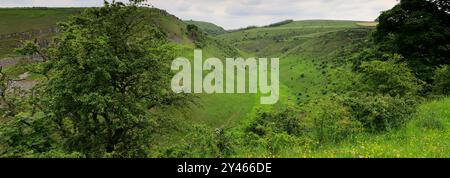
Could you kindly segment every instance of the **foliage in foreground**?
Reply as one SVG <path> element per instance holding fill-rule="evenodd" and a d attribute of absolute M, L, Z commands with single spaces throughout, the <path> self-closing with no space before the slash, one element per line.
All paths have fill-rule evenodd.
<path fill-rule="evenodd" d="M 258 125 L 252 124 L 245 131 L 234 129 L 222 131 L 220 140 L 216 131 L 199 125 L 196 130 L 191 130 L 189 135 L 185 139 L 186 143 L 173 145 L 170 149 L 162 148 L 156 151 L 155 157 L 188 157 L 201 158 L 206 157 L 210 158 L 223 157 L 278 158 L 395 158 L 450 158 L 450 110 L 450 97 L 437 100 L 419 105 L 416 113 L 407 118 L 408 122 L 403 127 L 384 132 L 364 132 L 360 124 L 344 119 L 337 119 L 331 117 L 323 122 L 330 125 L 313 124 L 320 123 L 323 118 L 307 123 L 302 115 L 296 115 L 293 108 L 268 113 L 261 112 L 259 115 L 269 120 L 263 124 Z M 291 134 L 281 129 L 265 132 L 263 136 L 260 131 L 255 132 L 255 127 L 267 131 L 274 129 L 273 125 L 284 126 L 290 125 L 288 120 L 296 120 L 301 118 L 303 125 L 302 134 Z M 343 108 L 337 107 L 338 111 L 332 108 L 328 113 L 339 112 Z M 218 145 L 227 145 L 226 149 L 222 148 Z M 261 120 L 256 120 L 256 123 L 261 123 Z M 288 114 L 290 119 L 285 119 Z"/>
<path fill-rule="evenodd" d="M 28 94 L 30 106 L 34 108 L 30 110 L 25 109 L 10 117 L 6 124 L 2 124 L 1 132 L 2 136 L 1 143 L 7 153 L 1 153 L 10 156 L 26 156 L 30 151 L 38 155 L 50 152 L 67 153 L 80 153 L 88 157 L 146 157 L 149 153 L 149 145 L 158 125 L 158 117 L 154 111 L 159 107 L 184 101 L 183 96 L 175 96 L 169 92 L 170 70 L 168 65 L 175 55 L 175 50 L 166 40 L 165 35 L 156 28 L 145 23 L 146 17 L 141 15 L 138 1 L 132 1 L 127 5 L 119 2 L 107 3 L 101 8 L 90 9 L 60 25 L 62 33 L 53 46 L 43 49 L 32 43 L 27 43 L 19 52 L 26 54 L 39 54 L 45 60 L 37 66 L 36 72 L 45 75 L 46 79 L 36 86 L 32 93 Z"/>

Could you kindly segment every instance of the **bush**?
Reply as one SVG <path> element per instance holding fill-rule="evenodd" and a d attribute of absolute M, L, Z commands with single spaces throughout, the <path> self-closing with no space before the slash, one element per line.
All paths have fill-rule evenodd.
<path fill-rule="evenodd" d="M 370 92 L 378 93 L 383 94 L 388 94 L 392 96 L 400 95 L 398 96 L 416 95 L 422 88 L 423 82 L 417 79 L 410 69 L 408 67 L 406 63 L 398 62 L 402 60 L 402 57 L 398 55 L 388 55 L 384 57 L 389 59 L 386 61 L 378 61 L 378 60 L 367 62 L 363 62 L 360 67 L 361 68 L 362 80 L 367 86 L 366 90 Z"/>
<path fill-rule="evenodd" d="M 297 140 L 295 137 L 286 133 L 275 133 L 277 134 L 270 135 L 267 139 L 267 148 L 269 151 L 270 156 L 274 156 L 278 155 L 282 152 L 288 150 L 290 150 L 295 144 Z"/>
<path fill-rule="evenodd" d="M 198 26 L 192 24 L 188 24 L 187 27 L 187 31 L 188 35 L 192 40 L 196 48 L 201 48 L 205 47 L 206 43 L 205 45 L 206 36 L 199 28 Z"/>
<path fill-rule="evenodd" d="M 364 84 L 361 79 L 361 74 L 354 72 L 351 71 L 345 68 L 339 67 L 338 68 L 330 70 L 329 74 L 328 75 L 328 80 L 333 82 L 330 87 L 330 89 L 333 93 L 340 94 L 344 94 L 350 92 L 356 91 L 360 91 L 365 88 Z"/>
<path fill-rule="evenodd" d="M 367 130 L 375 132 L 380 131 L 385 131 L 397 128 L 405 124 L 408 119 L 409 119 L 411 114 L 415 111 L 415 107 L 418 103 L 416 99 L 410 98 L 405 98 L 398 96 L 393 97 L 388 95 L 358 93 L 354 93 L 349 96 L 344 98 L 344 102 L 347 107 L 349 107 L 351 114 L 352 112 L 353 117 L 359 120 Z"/>
<path fill-rule="evenodd" d="M 257 135 L 268 140 L 269 145 L 268 149 L 276 153 L 276 147 L 283 147 L 287 146 L 286 144 L 278 145 L 270 145 L 270 143 L 279 143 L 283 142 L 281 138 L 286 138 L 283 140 L 289 140 L 284 135 L 293 136 L 297 138 L 312 138 L 318 143 L 325 143 L 338 142 L 352 135 L 363 131 L 362 125 L 359 121 L 354 119 L 349 111 L 338 101 L 332 98 L 326 98 L 311 103 L 301 110 L 298 110 L 294 108 L 287 108 L 281 111 L 275 112 L 260 112 L 256 120 L 247 128 L 247 132 Z"/>
<path fill-rule="evenodd" d="M 328 143 L 335 143 L 340 141 L 354 134 L 362 132 L 363 130 L 362 124 L 357 120 L 353 119 L 351 113 L 336 98 L 328 98 L 320 100 L 312 106 L 313 110 L 311 118 L 312 120 L 312 129 L 314 137 L 319 144 Z"/>
<path fill-rule="evenodd" d="M 277 27 L 288 24 L 294 22 L 294 20 L 288 19 L 290 20 L 285 20 L 280 22 L 274 23 L 267 26 L 264 27 Z"/>
<path fill-rule="evenodd" d="M 398 55 L 385 55 L 378 60 L 362 62 L 356 73 L 342 68 L 338 68 L 330 73 L 329 78 L 337 84 L 330 87 L 332 91 L 340 95 L 344 106 L 348 109 L 352 117 L 358 120 L 366 130 L 373 132 L 385 131 L 397 128 L 405 124 L 411 114 L 415 111 L 415 107 L 422 98 L 418 95 L 422 88 L 424 82 L 418 80 L 409 68 L 406 63 L 400 62 L 404 59 Z"/>
<path fill-rule="evenodd" d="M 254 133 L 260 136 L 264 136 L 270 134 L 271 132 L 280 133 L 286 133 L 292 135 L 299 135 L 307 129 L 302 125 L 302 121 L 299 113 L 296 109 L 292 108 L 285 108 L 284 110 L 276 112 L 269 112 L 259 111 L 257 116 L 255 120 L 251 123 L 249 127 L 245 131 Z"/>
<path fill-rule="evenodd" d="M 20 113 L 6 122 L 0 124 L 0 157 L 73 157 L 66 153 L 57 149 L 60 145 L 57 141 L 61 141 L 51 133 L 57 127 L 52 122 L 42 117 L 33 117 L 28 113 Z M 74 157 L 80 157 L 74 155 Z"/>
<path fill-rule="evenodd" d="M 233 144 L 231 137 L 228 132 L 221 129 L 217 129 L 213 130 L 207 126 L 201 125 L 195 125 L 194 127 L 188 130 L 188 135 L 182 140 L 180 144 L 173 146 L 167 149 L 163 148 L 157 157 L 190 158 L 217 158 L 230 157 L 234 153 Z"/>
<path fill-rule="evenodd" d="M 433 88 L 433 92 L 434 94 L 445 95 L 449 95 L 450 93 L 450 66 L 448 65 L 444 65 L 437 69 L 436 70 L 433 79 L 434 83 Z"/>

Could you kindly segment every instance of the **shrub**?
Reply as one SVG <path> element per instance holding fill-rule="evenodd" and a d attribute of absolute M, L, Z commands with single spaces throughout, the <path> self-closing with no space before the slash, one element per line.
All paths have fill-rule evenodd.
<path fill-rule="evenodd" d="M 333 81 L 333 82 L 330 87 L 330 89 L 333 93 L 340 94 L 344 94 L 348 92 L 356 91 L 360 91 L 364 88 L 366 88 L 362 82 L 361 78 L 361 74 L 354 72 L 351 71 L 341 67 L 338 67 L 338 68 L 330 70 L 328 78 L 329 78 L 329 81 Z"/>
<path fill-rule="evenodd" d="M 293 20 L 289 19 L 290 20 L 285 20 L 280 22 L 274 23 L 267 26 L 265 27 L 277 27 L 288 24 L 294 22 Z"/>
<path fill-rule="evenodd" d="M 280 133 L 284 132 L 291 135 L 298 135 L 302 133 L 305 129 L 304 125 L 302 125 L 301 119 L 301 115 L 298 111 L 293 108 L 286 108 L 281 111 L 275 112 L 269 112 L 259 111 L 257 116 L 255 120 L 246 129 L 247 132 L 251 132 L 256 134 L 260 136 L 264 136 L 270 134 L 271 132 Z"/>
<path fill-rule="evenodd" d="M 294 146 L 297 139 L 293 136 L 286 133 L 275 133 L 277 134 L 270 135 L 267 139 L 267 149 L 270 151 L 268 152 L 273 156 L 277 155 L 284 151 L 289 150 Z"/>
<path fill-rule="evenodd" d="M 0 157 L 72 157 L 61 150 L 55 150 L 55 148 L 59 147 L 58 138 L 50 133 L 57 127 L 51 121 L 41 117 L 31 117 L 31 114 L 27 113 L 20 113 L 10 120 L 0 124 Z M 73 156 L 76 157 L 80 156 Z"/>
<path fill-rule="evenodd" d="M 448 95 L 450 94 L 450 66 L 448 65 L 444 65 L 437 69 L 436 70 L 433 79 L 434 83 L 433 88 L 433 93 L 437 94 Z"/>
<path fill-rule="evenodd" d="M 354 119 L 349 111 L 335 98 L 328 98 L 317 101 L 312 107 L 314 109 L 311 116 L 312 122 L 312 129 L 314 137 L 320 144 L 327 143 L 333 143 L 338 142 L 352 135 L 363 131 L 362 125 L 359 121 Z"/>
<path fill-rule="evenodd" d="M 233 144 L 231 137 L 228 132 L 221 129 L 217 129 L 213 130 L 207 126 L 201 125 L 196 125 L 187 131 L 189 134 L 182 140 L 180 144 L 174 145 L 169 148 L 162 148 L 164 149 L 159 151 L 162 152 L 156 157 L 171 157 L 178 158 L 182 157 L 193 158 L 215 158 L 228 157 L 234 153 Z"/>
<path fill-rule="evenodd" d="M 187 32 L 189 36 L 193 41 L 194 43 L 196 48 L 202 48 L 206 45 L 205 43 L 206 35 L 200 30 L 198 26 L 192 24 L 188 24 L 187 27 Z"/>
<path fill-rule="evenodd" d="M 415 107 L 417 104 L 417 100 L 412 98 L 405 98 L 398 96 L 393 97 L 388 95 L 358 93 L 354 93 L 349 96 L 344 97 L 344 101 L 345 105 L 349 108 L 354 118 L 358 119 L 363 125 L 367 129 L 371 131 L 385 131 L 397 128 L 405 124 L 411 114 L 415 111 Z"/>
<path fill-rule="evenodd" d="M 389 55 L 385 58 L 390 58 L 386 61 L 378 61 L 378 60 L 367 62 L 363 62 L 360 67 L 361 68 L 362 80 L 367 86 L 366 90 L 370 92 L 378 93 L 383 94 L 388 94 L 392 96 L 401 95 L 399 96 L 416 95 L 422 88 L 423 82 L 417 79 L 410 69 L 408 67 L 406 63 L 398 62 L 402 60 L 402 57 L 398 55 Z"/>

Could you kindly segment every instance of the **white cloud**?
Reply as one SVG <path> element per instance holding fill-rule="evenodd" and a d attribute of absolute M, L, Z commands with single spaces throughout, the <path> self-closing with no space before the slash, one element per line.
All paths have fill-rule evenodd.
<path fill-rule="evenodd" d="M 173 14 L 183 19 L 189 20 L 190 19 L 213 22 L 227 29 L 231 29 L 243 27 L 251 25 L 266 25 L 275 22 L 288 19 L 300 20 L 309 19 L 331 19 L 352 20 L 371 21 L 378 17 L 380 11 L 386 10 L 392 8 L 397 2 L 397 0 L 149 0 L 150 3 L 156 7 L 164 9 Z M 0 0 L 0 7 L 24 7 L 38 6 L 61 7 L 83 7 L 102 6 L 103 0 Z"/>

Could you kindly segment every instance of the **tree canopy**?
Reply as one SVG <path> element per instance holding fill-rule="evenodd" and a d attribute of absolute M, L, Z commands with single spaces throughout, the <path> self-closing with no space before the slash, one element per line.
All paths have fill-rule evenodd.
<path fill-rule="evenodd" d="M 39 111 L 25 115 L 32 121 L 27 122 L 35 132 L 40 134 L 35 137 L 40 140 L 45 140 L 42 153 L 56 148 L 68 153 L 76 152 L 88 156 L 104 156 L 111 155 L 117 157 L 142 157 L 147 156 L 152 136 L 158 124 L 158 119 L 154 112 L 155 108 L 176 103 L 183 100 L 183 96 L 173 94 L 170 90 L 170 61 L 175 58 L 175 48 L 169 44 L 164 33 L 154 26 L 146 22 L 148 17 L 141 12 L 147 9 L 142 7 L 140 1 L 132 1 L 128 4 L 113 1 L 112 3 L 105 2 L 104 6 L 100 8 L 91 8 L 60 25 L 62 33 L 51 47 L 42 49 L 30 42 L 25 45 L 20 51 L 24 53 L 36 53 L 44 57 L 44 62 L 38 64 L 37 71 L 47 76 L 47 80 L 42 83 L 37 91 L 33 104 Z M 16 131 L 17 136 L 25 136 L 22 132 Z M 55 145 L 51 146 L 51 140 L 55 140 Z M 11 146 L 24 144 L 16 143 Z M 33 144 L 40 144 L 38 140 Z"/>
<path fill-rule="evenodd" d="M 374 38 L 381 51 L 400 54 L 407 60 L 409 65 L 420 78 L 431 83 L 433 72 L 438 65 L 450 64 L 450 26 L 449 1 L 445 0 L 401 0 L 400 3 L 390 10 L 384 12 L 378 17 L 379 24 L 374 34 Z"/>

